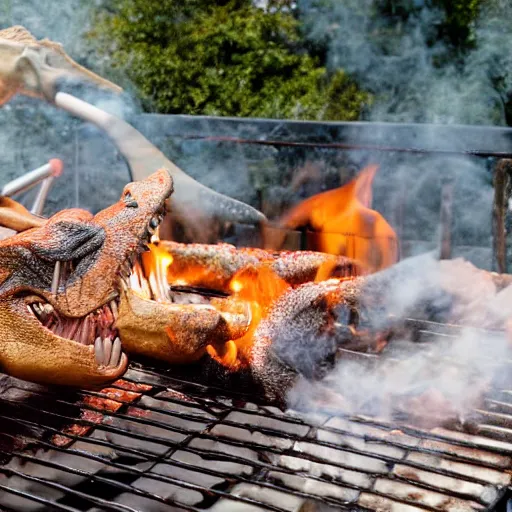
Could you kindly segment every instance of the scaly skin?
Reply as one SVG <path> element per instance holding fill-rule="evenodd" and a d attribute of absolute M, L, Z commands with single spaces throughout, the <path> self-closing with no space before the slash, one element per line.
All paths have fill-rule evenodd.
<path fill-rule="evenodd" d="M 166 201 L 172 192 L 172 180 L 168 170 L 162 169 L 145 180 L 127 185 L 119 202 L 93 216 L 85 210 L 75 209 L 63 210 L 47 220 L 34 216 L 14 201 L 0 197 L 0 226 L 23 231 L 0 242 L 0 368 L 11 375 L 36 382 L 84 387 L 98 387 L 121 376 L 127 366 L 127 358 L 123 353 L 114 363 L 97 360 L 95 336 L 101 337 L 101 354 L 114 352 L 112 341 L 116 335 L 120 336 L 123 350 L 178 363 L 190 362 L 202 357 L 208 344 L 221 345 L 231 339 L 239 337 L 247 330 L 247 315 L 243 307 L 238 311 L 224 311 L 211 305 L 175 304 L 149 300 L 132 289 L 127 279 L 134 265 L 164 215 Z M 51 313 L 41 312 L 41 308 L 50 308 Z"/>
<path fill-rule="evenodd" d="M 340 346 L 350 347 L 364 332 L 364 326 L 359 335 L 361 307 L 359 301 L 360 289 L 365 277 L 351 280 L 330 279 L 319 283 L 306 283 L 280 297 L 270 308 L 267 314 L 255 329 L 249 353 L 245 356 L 256 379 L 263 385 L 268 398 L 282 398 L 284 392 L 299 373 L 308 378 L 320 378 L 327 363 L 335 360 L 337 351 Z M 369 348 L 377 338 L 372 336 L 366 344 Z"/>
<path fill-rule="evenodd" d="M 220 291 L 229 292 L 232 280 L 236 273 L 247 267 L 263 265 L 268 266 L 277 276 L 293 286 L 316 280 L 321 281 L 333 277 L 352 277 L 361 275 L 365 273 L 361 265 L 349 258 L 311 251 L 271 251 L 255 248 L 237 248 L 229 244 L 185 244 L 169 241 L 160 241 L 158 247 L 166 252 L 172 259 L 168 272 L 168 278 L 171 283 L 214 289 Z"/>
<path fill-rule="evenodd" d="M 163 214 L 165 201 L 172 192 L 172 179 L 164 168 L 150 176 L 147 180 L 127 185 L 119 202 L 94 216 L 83 210 L 65 210 L 53 216 L 41 226 L 23 232 L 0 241 L 0 366 L 4 372 L 20 378 L 42 383 L 59 384 L 86 387 L 100 386 L 119 377 L 127 368 L 127 359 L 124 354 L 118 355 L 113 364 L 104 361 L 99 364 L 95 350 L 94 339 L 97 334 L 110 333 L 106 323 L 115 310 L 121 275 L 129 270 L 130 260 L 141 248 L 141 243 L 147 241 L 152 224 L 157 224 Z M 40 315 L 41 308 L 49 309 Z M 105 341 L 100 349 L 105 350 Z"/>

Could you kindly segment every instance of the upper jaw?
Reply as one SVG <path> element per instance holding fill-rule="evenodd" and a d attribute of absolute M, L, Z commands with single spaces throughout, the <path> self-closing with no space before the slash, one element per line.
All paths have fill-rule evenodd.
<path fill-rule="evenodd" d="M 64 314 L 71 317 L 82 317 L 103 305 L 108 304 L 118 297 L 122 280 L 128 277 L 135 261 L 148 249 L 147 245 L 157 230 L 166 212 L 166 201 L 172 191 L 172 181 L 166 171 L 168 181 L 164 180 L 162 192 L 150 182 L 154 194 L 160 192 L 159 201 L 152 197 L 149 205 L 144 203 L 144 199 L 136 195 L 124 197 L 119 203 L 99 213 L 91 221 L 105 232 L 105 240 L 92 259 L 93 262 L 83 275 L 75 279 L 67 280 L 68 262 L 55 262 L 51 290 L 45 290 L 43 295 L 46 300 Z M 154 174 L 163 178 L 162 170 Z"/>

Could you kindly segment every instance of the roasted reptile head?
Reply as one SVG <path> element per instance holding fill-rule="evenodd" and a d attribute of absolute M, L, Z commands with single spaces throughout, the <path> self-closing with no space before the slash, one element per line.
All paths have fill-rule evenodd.
<path fill-rule="evenodd" d="M 119 377 L 127 368 L 127 357 L 122 351 L 115 324 L 118 308 L 119 294 L 132 265 L 164 216 L 165 202 L 172 192 L 172 179 L 167 170 L 162 169 L 142 181 L 129 184 L 125 187 L 120 201 L 94 216 L 87 211 L 76 209 L 64 210 L 53 216 L 41 225 L 0 241 L 0 368 L 6 373 L 24 379 L 43 383 L 90 387 L 100 386 Z"/>
<path fill-rule="evenodd" d="M 188 363 L 196 360 L 206 353 L 232 370 L 251 365 L 249 350 L 254 329 L 261 316 L 260 311 L 270 306 L 282 291 L 309 281 L 334 276 L 351 277 L 365 272 L 356 262 L 343 257 L 311 252 L 273 252 L 252 248 L 237 248 L 228 244 L 186 244 L 164 241 L 150 245 L 150 251 L 142 255 L 132 267 L 126 290 L 122 292 L 117 325 L 126 351 L 174 363 Z"/>
<path fill-rule="evenodd" d="M 121 88 L 81 66 L 71 59 L 64 51 L 61 45 L 46 39 L 39 41 L 23 27 L 15 26 L 0 31 L 0 105 L 4 104 L 14 95 L 21 94 L 47 100 L 53 102 L 59 84 L 64 81 L 83 82 L 88 82 L 116 93 L 121 92 Z"/>

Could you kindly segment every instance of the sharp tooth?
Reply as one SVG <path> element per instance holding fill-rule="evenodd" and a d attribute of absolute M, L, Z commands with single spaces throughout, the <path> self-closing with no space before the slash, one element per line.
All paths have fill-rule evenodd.
<path fill-rule="evenodd" d="M 44 305 L 42 309 L 46 314 L 47 315 L 51 315 L 55 313 L 54 309 L 52 305 L 48 303 L 44 304 Z"/>
<path fill-rule="evenodd" d="M 61 267 L 61 263 L 60 261 L 56 261 L 54 269 L 54 271 L 51 288 L 51 293 L 54 295 L 58 294 L 57 293 L 60 279 Z"/>
<path fill-rule="evenodd" d="M 104 360 L 103 347 L 102 339 L 98 336 L 95 340 L 94 347 L 96 360 L 97 362 L 100 366 L 104 364 Z"/>
<path fill-rule="evenodd" d="M 90 337 L 90 333 L 92 324 L 92 320 L 91 315 L 89 315 L 85 318 L 80 335 L 80 340 L 79 340 L 81 344 L 86 345 L 88 344 Z"/>
<path fill-rule="evenodd" d="M 159 229 L 158 227 L 155 231 L 155 232 L 151 237 L 150 242 L 153 243 L 158 243 L 160 239 L 159 234 Z"/>
<path fill-rule="evenodd" d="M 118 309 L 115 300 L 112 300 L 110 303 L 110 307 L 115 321 L 116 319 L 117 321 L 118 313 Z"/>
<path fill-rule="evenodd" d="M 111 357 L 112 347 L 112 341 L 109 337 L 103 340 L 103 350 L 104 364 L 108 366 Z"/>
<path fill-rule="evenodd" d="M 37 315 L 41 315 L 43 312 L 43 310 L 40 304 L 36 303 L 33 303 L 32 306 L 33 309 Z"/>
<path fill-rule="evenodd" d="M 109 366 L 117 367 L 117 364 L 118 366 L 121 355 L 121 342 L 119 337 L 116 337 L 113 344 L 109 363 Z"/>

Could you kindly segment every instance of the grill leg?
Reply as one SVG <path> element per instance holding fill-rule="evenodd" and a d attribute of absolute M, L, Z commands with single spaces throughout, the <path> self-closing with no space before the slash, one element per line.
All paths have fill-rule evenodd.
<path fill-rule="evenodd" d="M 440 259 L 450 259 L 452 254 L 452 243 L 451 239 L 452 231 L 452 217 L 453 195 L 453 180 L 450 178 L 443 181 L 441 191 L 440 227 L 441 228 L 440 245 Z"/>
<path fill-rule="evenodd" d="M 512 163 L 512 159 L 500 159 L 497 163 L 494 175 L 494 194 L 492 226 L 493 230 L 493 241 L 494 259 L 498 273 L 507 273 L 507 262 L 506 231 L 505 222 L 507 209 L 511 191 Z"/>

